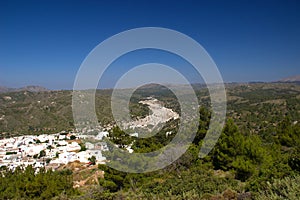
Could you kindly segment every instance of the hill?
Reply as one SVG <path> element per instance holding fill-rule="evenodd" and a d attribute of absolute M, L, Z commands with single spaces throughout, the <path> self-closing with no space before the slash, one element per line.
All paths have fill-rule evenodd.
<path fill-rule="evenodd" d="M 0 133 L 2 133 L 2 137 L 6 136 L 29 134 L 54 133 L 64 130 L 70 130 L 74 129 L 73 122 L 71 105 L 72 97 L 72 91 L 39 91 L 41 88 L 31 87 L 27 87 L 27 91 L 17 91 L 0 93 Z M 289 113 L 293 120 L 300 120 L 300 86 L 292 83 L 263 83 L 241 84 L 226 84 L 228 105 L 227 116 L 233 118 L 239 126 L 244 127 L 255 128 L 254 130 L 259 131 L 257 124 L 264 120 L 266 124 L 273 123 Z M 150 85 L 136 91 L 131 99 L 131 106 L 132 116 L 143 116 L 147 115 L 149 111 L 146 106 L 138 103 L 140 99 L 150 96 L 152 96 L 163 102 L 165 107 L 170 108 L 179 113 L 180 107 L 176 98 L 171 91 L 160 86 Z M 110 106 L 110 97 L 112 90 L 98 90 L 96 96 L 96 110 L 99 122 L 104 126 L 113 123 Z M 201 105 L 208 106 L 210 101 L 208 90 L 201 85 L 199 87 L 194 86 Z"/>
<path fill-rule="evenodd" d="M 9 88 L 4 86 L 0 86 L 0 93 L 15 92 L 22 91 L 37 92 L 42 92 L 49 91 L 48 89 L 40 86 L 27 86 L 19 88 Z"/>
<path fill-rule="evenodd" d="M 31 168 L 13 173 L 3 168 L 0 184 L 1 188 L 0 199 L 21 199 L 20 194 L 26 199 L 48 194 L 47 199 L 51 196 L 58 196 L 58 199 L 162 199 L 292 199 L 299 199 L 300 145 L 300 85 L 296 83 L 276 83 L 252 83 L 248 84 L 236 83 L 226 84 L 227 98 L 227 120 L 221 135 L 212 151 L 204 158 L 198 158 L 199 151 L 208 128 L 211 116 L 209 91 L 202 85 L 194 85 L 200 104 L 200 110 L 199 127 L 195 138 L 187 151 L 178 159 L 163 169 L 153 172 L 136 174 L 119 171 L 105 165 L 91 166 L 76 162 L 60 167 L 58 172 L 47 171 L 36 174 L 29 173 Z M 57 91 L 39 92 L 19 91 L 0 94 L 0 125 L 2 137 L 7 137 L 15 135 L 49 133 L 63 130 L 74 129 L 73 125 L 71 105 L 72 91 Z M 131 145 L 131 149 L 136 153 L 145 153 L 155 151 L 170 143 L 177 131 L 178 120 L 171 120 L 155 135 L 148 138 L 135 138 L 117 128 L 113 128 L 109 134 L 109 139 L 121 148 Z M 137 90 L 131 98 L 130 107 L 132 117 L 142 117 L 151 113 L 148 108 L 138 103 L 140 100 L 150 96 L 160 101 L 166 107 L 178 112 L 180 106 L 172 92 L 164 87 L 156 85 L 148 85 Z M 96 94 L 96 110 L 99 122 L 104 126 L 113 123 L 110 110 L 110 96 L 113 90 L 98 90 Z M 133 163 L 143 167 L 146 160 L 130 157 L 122 160 L 116 152 L 106 151 L 102 153 L 111 163 L 114 156 L 123 163 Z M 162 162 L 169 160 L 169 154 L 162 154 Z M 184 86 L 179 87 L 183 91 L 178 95 L 190 95 L 184 90 Z M 62 188 L 70 193 L 59 195 Z M 17 193 L 13 188 L 18 188 Z"/>

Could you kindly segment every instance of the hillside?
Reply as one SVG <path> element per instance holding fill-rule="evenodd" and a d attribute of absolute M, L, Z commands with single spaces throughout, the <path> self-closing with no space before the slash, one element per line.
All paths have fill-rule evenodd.
<path fill-rule="evenodd" d="M 0 133 L 2 133 L 2 137 L 12 135 L 52 133 L 73 129 L 73 123 L 71 105 L 72 95 L 72 91 L 45 91 L 41 92 L 25 91 L 17 91 L 13 92 L 0 93 Z M 274 123 L 276 124 L 279 119 L 288 114 L 289 114 L 294 121 L 300 119 L 300 86 L 292 83 L 254 83 L 250 84 L 226 84 L 228 105 L 227 112 L 227 116 L 233 118 L 239 126 L 246 129 L 247 126 L 252 131 L 258 132 L 262 127 L 256 125 L 264 120 L 266 127 Z M 180 109 L 178 102 L 172 92 L 166 88 L 155 85 L 147 86 L 136 91 L 131 99 L 131 104 L 132 117 L 140 116 L 141 117 L 147 115 L 149 111 L 147 106 L 137 103 L 145 97 L 152 96 L 163 102 L 166 107 L 170 108 L 179 113 Z M 110 100 L 111 90 L 98 90 L 96 96 L 96 110 L 99 122 L 104 126 L 113 123 L 110 107 Z M 207 89 L 201 85 L 195 87 L 201 105 L 209 106 L 209 97 Z"/>
<path fill-rule="evenodd" d="M 164 168 L 153 172 L 145 173 L 127 173 L 113 169 L 106 164 L 92 165 L 76 162 L 61 166 L 58 171 L 43 171 L 36 176 L 30 167 L 22 171 L 19 167 L 17 173 L 12 173 L 4 168 L 0 183 L 1 189 L 0 198 L 7 199 L 17 199 L 44 196 L 46 200 L 56 195 L 59 199 L 77 200 L 82 199 L 242 199 L 299 199 L 300 145 L 300 86 L 296 83 L 253 83 L 249 84 L 233 83 L 226 84 L 227 96 L 227 119 L 221 135 L 211 152 L 204 158 L 199 158 L 199 151 L 208 128 L 211 115 L 209 94 L 207 89 L 201 85 L 194 85 L 201 106 L 199 110 L 200 114 L 199 125 L 196 136 L 187 151 L 179 158 Z M 4 93 L 0 94 L 0 125 L 3 137 L 15 135 L 49 133 L 73 129 L 71 103 L 72 91 L 31 92 L 23 91 Z M 149 85 L 136 91 L 131 98 L 130 108 L 133 121 L 137 121 L 147 115 L 151 122 L 157 110 L 153 109 L 155 99 L 159 100 L 159 105 L 163 104 L 166 113 L 180 112 L 180 107 L 174 95 L 170 90 L 164 87 L 155 85 Z M 133 137 L 116 126 L 109 131 L 108 139 L 124 150 L 130 145 L 130 149 L 135 153 L 144 153 L 153 152 L 166 146 L 175 136 L 178 129 L 178 119 L 167 121 L 165 126 L 153 136 L 148 138 Z M 112 90 L 98 90 L 96 94 L 96 109 L 99 121 L 102 126 L 113 125 L 109 103 Z M 143 168 L 146 160 L 133 157 L 123 157 L 113 151 L 102 151 L 103 155 L 110 163 L 114 162 L 113 157 L 121 161 L 123 165 L 132 163 Z M 182 91 L 178 95 L 190 95 L 184 90 L 184 86 L 179 87 Z M 172 155 L 162 154 L 162 163 Z M 13 188 L 18 188 L 18 192 L 12 193 Z"/>

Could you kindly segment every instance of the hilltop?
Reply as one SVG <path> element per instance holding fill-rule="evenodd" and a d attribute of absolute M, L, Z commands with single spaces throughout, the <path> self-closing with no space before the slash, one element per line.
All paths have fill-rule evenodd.
<path fill-rule="evenodd" d="M 25 91 L 34 92 L 41 92 L 50 91 L 50 90 L 46 88 L 41 86 L 37 86 L 31 85 L 32 86 L 27 86 L 19 88 L 9 88 L 4 86 L 0 86 L 0 93 L 15 92 Z"/>

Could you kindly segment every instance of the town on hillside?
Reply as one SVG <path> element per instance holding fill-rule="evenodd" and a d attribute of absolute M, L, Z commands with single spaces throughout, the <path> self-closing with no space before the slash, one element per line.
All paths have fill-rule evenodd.
<path fill-rule="evenodd" d="M 30 165 L 37 169 L 44 167 L 48 169 L 56 170 L 62 165 L 77 161 L 81 163 L 90 164 L 105 164 L 107 161 L 101 152 L 108 151 L 108 147 L 102 138 L 109 137 L 109 131 L 112 127 L 109 126 L 105 128 L 89 129 L 83 129 L 79 132 L 69 132 L 63 131 L 59 133 L 49 135 L 45 134 L 37 135 L 27 135 L 8 138 L 0 140 L 0 167 L 5 166 L 9 169 L 13 170 L 19 166 L 26 167 Z M 131 123 L 123 122 L 122 126 L 128 128 L 129 124 L 131 130 L 142 127 L 146 129 L 149 125 L 153 125 L 159 122 L 164 123 L 170 120 L 179 118 L 179 114 L 165 107 L 155 98 L 150 97 L 139 103 L 146 104 L 152 113 L 144 118 L 133 120 Z M 130 144 L 124 147 L 129 153 L 133 153 L 132 144 Z M 140 133 L 134 132 L 128 135 L 132 137 L 138 137 Z M 166 132 L 166 137 L 172 133 Z"/>
<path fill-rule="evenodd" d="M 59 133 L 50 135 L 44 134 L 36 136 L 30 135 L 9 138 L 0 140 L 0 167 L 5 166 L 12 170 L 19 166 L 28 167 L 26 166 L 31 165 L 35 168 L 45 167 L 46 169 L 50 168 L 54 170 L 58 168 L 59 166 L 64 165 L 70 162 L 78 161 L 82 163 L 90 164 L 94 156 L 95 160 L 95 163 L 105 163 L 106 159 L 102 154 L 102 151 L 108 150 L 106 143 L 101 141 L 103 137 L 107 137 L 109 133 L 107 132 L 100 132 L 96 135 L 85 135 L 77 133 L 69 133 L 64 131 Z M 89 139 L 99 141 L 95 143 L 83 142 L 83 139 Z"/>

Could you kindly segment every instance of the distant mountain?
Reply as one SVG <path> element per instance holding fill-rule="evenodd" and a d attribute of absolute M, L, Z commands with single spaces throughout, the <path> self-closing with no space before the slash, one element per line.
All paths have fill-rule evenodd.
<path fill-rule="evenodd" d="M 3 93 L 11 91 L 11 88 L 3 87 L 5 86 L 0 86 L 0 93 Z"/>
<path fill-rule="evenodd" d="M 39 86 L 28 86 L 20 88 L 10 88 L 2 86 L 0 86 L 0 93 L 15 92 L 23 91 L 36 92 L 40 92 L 51 91 L 46 88 Z"/>
<path fill-rule="evenodd" d="M 293 76 L 281 79 L 281 80 L 278 81 L 281 82 L 300 82 L 300 75 L 297 75 Z"/>
<path fill-rule="evenodd" d="M 38 86 L 25 86 L 27 87 L 23 87 L 16 90 L 20 91 L 24 91 L 37 92 L 43 92 L 48 91 L 50 90 L 44 87 Z"/>

